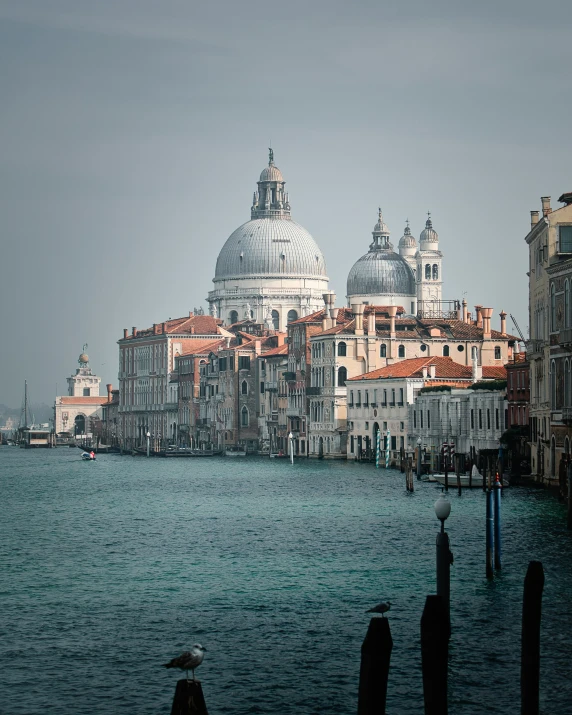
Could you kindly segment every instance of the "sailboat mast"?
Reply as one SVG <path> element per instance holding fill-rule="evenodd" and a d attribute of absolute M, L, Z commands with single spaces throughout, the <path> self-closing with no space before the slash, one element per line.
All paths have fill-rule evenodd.
<path fill-rule="evenodd" d="M 25 380 L 25 390 L 24 411 L 24 428 L 28 428 L 28 406 L 27 385 L 27 380 Z"/>

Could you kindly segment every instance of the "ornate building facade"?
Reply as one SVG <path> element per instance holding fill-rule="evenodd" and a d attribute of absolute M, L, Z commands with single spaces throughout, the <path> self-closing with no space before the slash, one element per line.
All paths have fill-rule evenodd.
<path fill-rule="evenodd" d="M 251 219 L 233 232 L 224 245 L 217 259 L 213 289 L 208 296 L 211 314 L 222 319 L 225 324 L 231 325 L 245 319 L 252 319 L 270 329 L 284 331 L 288 322 L 316 311 L 322 306 L 322 294 L 329 289 L 324 256 L 310 233 L 292 219 L 290 202 L 282 174 L 275 164 L 272 150 L 270 150 L 269 164 L 261 173 L 251 209 Z"/>

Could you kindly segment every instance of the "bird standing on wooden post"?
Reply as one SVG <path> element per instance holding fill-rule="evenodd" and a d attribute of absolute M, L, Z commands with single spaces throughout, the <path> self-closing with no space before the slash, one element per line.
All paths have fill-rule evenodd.
<path fill-rule="evenodd" d="M 391 601 L 386 601 L 378 604 L 372 608 L 365 612 L 367 613 L 380 614 L 384 617 L 384 614 L 390 610 L 391 606 Z"/>
<path fill-rule="evenodd" d="M 195 680 L 195 669 L 202 663 L 206 649 L 201 644 L 194 644 L 191 649 L 172 659 L 170 662 L 163 665 L 166 669 L 173 668 L 177 668 L 186 671 L 188 680 L 188 671 L 191 670 L 193 674 L 193 680 Z"/>

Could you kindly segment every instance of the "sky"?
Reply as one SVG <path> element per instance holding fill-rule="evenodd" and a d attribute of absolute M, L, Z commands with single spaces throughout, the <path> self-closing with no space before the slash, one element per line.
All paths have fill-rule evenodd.
<path fill-rule="evenodd" d="M 324 253 L 337 307 L 344 304 L 349 267 L 367 251 L 380 205 L 396 246 L 408 219 L 417 238 L 430 210 L 443 254 L 443 297 L 494 308 L 493 328 L 502 309 L 514 315 L 524 333 L 528 335 L 527 235 L 531 209 L 540 209 L 540 198 L 572 191 L 570 131 L 572 112 L 569 71 L 572 65 L 571 20 L 568 4 L 561 0 L 464 3 L 444 1 L 296 0 L 286 2 L 215 0 L 0 0 L 0 224 L 0 403 L 19 406 L 26 378 L 33 402 L 49 402 L 66 390 L 65 378 L 74 372 L 83 344 L 87 343 L 92 368 L 107 382 L 117 384 L 118 346 L 123 328 L 146 327 L 206 304 L 218 252 L 232 231 L 250 218 L 251 199 L 271 142 L 290 195 L 293 219 L 309 230 Z"/>

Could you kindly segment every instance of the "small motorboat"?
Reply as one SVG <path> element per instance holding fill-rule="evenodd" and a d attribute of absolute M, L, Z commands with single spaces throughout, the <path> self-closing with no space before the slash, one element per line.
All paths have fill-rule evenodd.
<path fill-rule="evenodd" d="M 95 453 L 83 452 L 81 456 L 82 460 L 87 461 L 95 461 L 96 457 Z"/>

